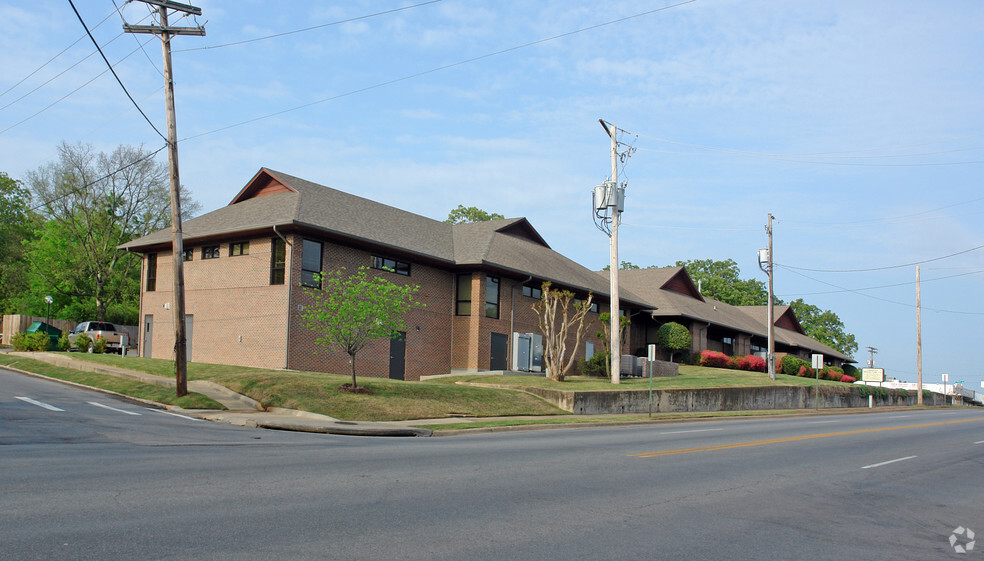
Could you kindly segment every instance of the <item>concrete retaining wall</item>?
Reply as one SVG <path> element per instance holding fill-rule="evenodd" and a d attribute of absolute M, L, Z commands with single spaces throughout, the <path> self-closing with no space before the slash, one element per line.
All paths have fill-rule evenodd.
<path fill-rule="evenodd" d="M 814 408 L 815 388 L 802 386 L 788 387 L 766 387 L 727 388 L 711 388 L 676 390 L 653 390 L 652 412 L 703 412 L 784 409 L 805 409 Z M 522 388 L 526 391 L 542 398 L 567 411 L 584 415 L 623 413 L 647 413 L 649 409 L 649 390 L 603 391 L 578 392 L 553 390 L 540 388 Z M 819 407 L 824 409 L 861 407 L 868 408 L 868 398 L 861 395 L 858 388 L 846 387 L 834 389 L 821 388 Z M 915 405 L 918 399 L 914 394 L 906 398 L 892 396 L 885 400 L 874 398 L 874 406 L 893 406 Z M 933 394 L 924 400 L 924 405 L 945 405 L 946 399 L 941 394 Z"/>

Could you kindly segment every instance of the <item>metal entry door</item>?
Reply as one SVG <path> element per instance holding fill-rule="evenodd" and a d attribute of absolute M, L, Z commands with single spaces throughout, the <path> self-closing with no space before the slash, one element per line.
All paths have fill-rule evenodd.
<path fill-rule="evenodd" d="M 406 332 L 399 332 L 397 337 L 391 339 L 390 343 L 389 377 L 392 379 L 401 380 L 405 380 L 405 362 L 406 336 Z"/>

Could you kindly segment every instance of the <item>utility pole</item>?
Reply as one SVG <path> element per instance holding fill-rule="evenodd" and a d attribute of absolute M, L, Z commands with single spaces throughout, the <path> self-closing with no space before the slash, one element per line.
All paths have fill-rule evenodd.
<path fill-rule="evenodd" d="M 767 249 L 759 249 L 758 261 L 760 269 L 768 275 L 768 301 L 767 308 L 768 340 L 767 367 L 770 379 L 775 380 L 774 326 L 773 263 L 773 231 L 772 227 L 773 215 L 769 212 L 767 224 L 765 228 L 768 238 L 768 244 Z"/>
<path fill-rule="evenodd" d="M 874 355 L 878 353 L 878 349 L 872 346 L 868 346 L 867 349 L 869 352 L 870 357 L 869 360 L 869 365 L 870 369 L 875 367 Z"/>
<path fill-rule="evenodd" d="M 620 212 L 617 205 L 613 209 L 611 229 L 610 246 L 610 294 L 611 302 L 610 306 L 611 338 L 611 383 L 620 384 L 620 369 L 621 331 L 618 274 L 619 270 L 618 249 L 618 227 L 620 220 Z M 618 183 L 617 166 L 617 138 L 615 125 L 600 121 L 611 139 L 611 174 L 613 187 L 616 192 L 612 194 L 617 198 Z"/>
<path fill-rule="evenodd" d="M 176 393 L 179 397 L 187 395 L 187 348 L 185 314 L 185 293 L 183 269 L 183 246 L 180 201 L 180 189 L 172 64 L 170 40 L 175 35 L 188 35 L 205 36 L 205 31 L 202 25 L 194 28 L 180 27 L 169 27 L 168 22 L 168 9 L 194 15 L 201 15 L 201 9 L 193 6 L 165 0 L 139 0 L 157 7 L 160 22 L 160 26 L 132 26 L 124 24 L 124 32 L 160 35 L 162 42 L 165 82 L 165 98 L 167 121 L 170 187 L 173 281 L 173 318 L 175 329 L 175 342 L 174 346 L 175 360 Z"/>
<path fill-rule="evenodd" d="M 916 269 L 916 324 L 917 366 L 917 405 L 923 405 L 922 380 L 922 355 L 921 332 L 921 297 L 920 274 L 920 268 L 917 264 Z"/>
<path fill-rule="evenodd" d="M 774 297 L 774 292 L 773 277 L 774 273 L 773 242 L 773 226 L 772 228 L 773 215 L 769 213 L 766 229 L 768 236 L 768 372 L 771 380 L 775 380 L 776 373 L 775 364 Z"/>

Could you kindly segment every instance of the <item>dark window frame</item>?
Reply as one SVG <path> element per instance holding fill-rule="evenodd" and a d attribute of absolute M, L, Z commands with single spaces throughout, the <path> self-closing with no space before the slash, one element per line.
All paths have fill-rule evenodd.
<path fill-rule="evenodd" d="M 240 256 L 249 255 L 249 241 L 243 241 L 241 242 L 234 242 L 229 244 L 229 257 Z"/>
<path fill-rule="evenodd" d="M 206 246 L 203 246 L 201 252 L 202 256 L 202 260 L 215 259 L 220 258 L 220 245 L 210 245 Z"/>
<path fill-rule="evenodd" d="M 184 262 L 188 262 L 193 261 L 194 251 L 194 249 L 185 249 L 183 250 L 182 261 Z"/>
<path fill-rule="evenodd" d="M 152 292 L 156 290 L 157 264 L 157 253 L 149 253 L 147 256 L 147 263 L 145 285 L 145 291 Z"/>
<path fill-rule="evenodd" d="M 411 276 L 411 266 L 409 263 L 389 258 L 373 255 L 371 262 L 371 268 L 385 271 L 405 276 Z"/>
<path fill-rule="evenodd" d="M 542 299 L 542 288 L 523 285 L 523 296 L 524 296 L 536 299 Z"/>
<path fill-rule="evenodd" d="M 471 306 L 472 300 L 471 296 L 472 282 L 472 274 L 459 274 L 456 278 L 456 290 L 455 315 L 460 316 L 471 316 Z M 462 281 L 466 282 L 467 290 L 462 290 Z"/>
<path fill-rule="evenodd" d="M 498 277 L 488 276 L 486 278 L 485 305 L 485 317 L 496 319 L 500 319 L 501 293 L 501 282 Z M 494 285 L 494 296 L 490 291 Z M 490 295 L 494 298 L 490 300 Z"/>
<path fill-rule="evenodd" d="M 321 289 L 321 283 L 315 275 L 320 274 L 323 268 L 323 260 L 324 252 L 323 243 L 315 240 L 302 239 L 301 278 L 301 285 L 307 287 Z M 310 244 L 316 244 L 318 256 L 317 261 L 317 271 L 308 267 L 313 264 L 313 256 L 307 254 L 309 246 L 313 252 L 313 245 Z"/>
<path fill-rule="evenodd" d="M 271 238 L 271 268 L 270 285 L 281 285 L 285 284 L 286 270 L 286 242 L 279 237 Z M 281 255 L 278 260 L 278 253 Z"/>

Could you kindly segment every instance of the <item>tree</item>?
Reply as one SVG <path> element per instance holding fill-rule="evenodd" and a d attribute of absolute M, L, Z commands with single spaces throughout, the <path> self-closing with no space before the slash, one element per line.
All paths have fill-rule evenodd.
<path fill-rule="evenodd" d="M 504 219 L 503 215 L 496 213 L 489 213 L 474 206 L 466 207 L 462 205 L 458 205 L 458 207 L 449 212 L 448 218 L 444 221 L 451 224 L 480 222 Z"/>
<path fill-rule="evenodd" d="M 684 266 L 695 283 L 699 282 L 703 295 L 735 306 L 758 305 L 766 305 L 768 301 L 768 291 L 765 282 L 752 279 L 740 279 L 740 270 L 736 262 L 731 259 L 720 261 L 706 259 L 700 260 L 677 261 L 675 266 Z"/>
<path fill-rule="evenodd" d="M 352 379 L 351 389 L 357 388 L 355 355 L 374 340 L 397 337 L 399 332 L 405 329 L 403 315 L 413 307 L 423 305 L 415 301 L 414 296 L 419 290 L 418 285 L 398 285 L 386 279 L 373 275 L 367 267 L 360 267 L 354 275 L 345 275 L 345 268 L 316 275 L 322 288 L 304 287 L 304 292 L 313 298 L 313 304 L 306 306 L 302 315 L 307 327 L 320 335 L 315 342 L 326 349 L 339 348 L 349 355 Z"/>
<path fill-rule="evenodd" d="M 37 226 L 37 216 L 30 210 L 31 192 L 19 182 L 11 178 L 5 172 L 0 172 L 0 314 L 17 311 L 13 303 L 26 288 L 27 280 L 25 272 L 26 264 L 23 258 L 25 241 L 30 239 Z"/>
<path fill-rule="evenodd" d="M 574 348 L 578 348 L 587 325 L 586 316 L 591 306 L 593 295 L 589 293 L 587 299 L 574 303 L 574 292 L 551 289 L 551 282 L 544 282 L 541 289 L 541 299 L 532 307 L 538 317 L 545 348 L 544 361 L 547 376 L 556 381 L 563 381 L 567 373 L 573 365 L 577 357 L 576 352 L 567 357 L 567 340 L 571 327 L 575 328 Z"/>
<path fill-rule="evenodd" d="M 619 267 L 620 270 L 638 270 L 643 268 L 630 262 L 626 261 L 621 261 Z M 607 265 L 601 270 L 608 271 L 611 269 L 610 265 Z M 653 269 L 659 268 L 655 265 L 651 265 L 644 268 Z"/>
<path fill-rule="evenodd" d="M 138 256 L 120 251 L 116 247 L 135 238 L 168 226 L 170 222 L 169 178 L 166 166 L 157 163 L 141 148 L 121 145 L 110 154 L 96 153 L 91 146 L 83 144 L 69 145 L 64 143 L 58 147 L 58 160 L 44 165 L 27 175 L 27 181 L 35 198 L 40 202 L 45 223 L 42 233 L 29 249 L 32 272 L 42 280 L 40 286 L 59 293 L 76 314 L 92 315 L 98 320 L 107 319 L 107 310 L 113 306 L 132 323 L 136 322 L 140 261 Z M 183 194 L 182 199 L 182 216 L 189 217 L 198 211 L 199 205 Z"/>
<path fill-rule="evenodd" d="M 848 356 L 853 356 L 858 349 L 858 345 L 853 334 L 846 332 L 844 324 L 834 312 L 827 310 L 821 310 L 819 307 L 805 303 L 801 298 L 790 302 L 791 307 L 805 333 L 810 337 Z"/>
<path fill-rule="evenodd" d="M 603 348 L 603 352 L 606 358 L 605 365 L 605 371 L 607 378 L 611 379 L 611 314 L 607 311 L 598 315 L 603 329 L 595 334 L 602 342 Z M 629 318 L 624 315 L 620 315 L 619 327 L 620 331 L 620 342 L 621 346 L 620 353 L 623 352 L 627 343 L 626 331 L 631 322 Z"/>
<path fill-rule="evenodd" d="M 675 322 L 668 322 L 659 327 L 656 334 L 656 343 L 660 348 L 670 351 L 670 361 L 673 362 L 673 356 L 676 351 L 686 351 L 691 349 L 692 343 L 691 335 L 688 329 L 682 324 Z"/>

